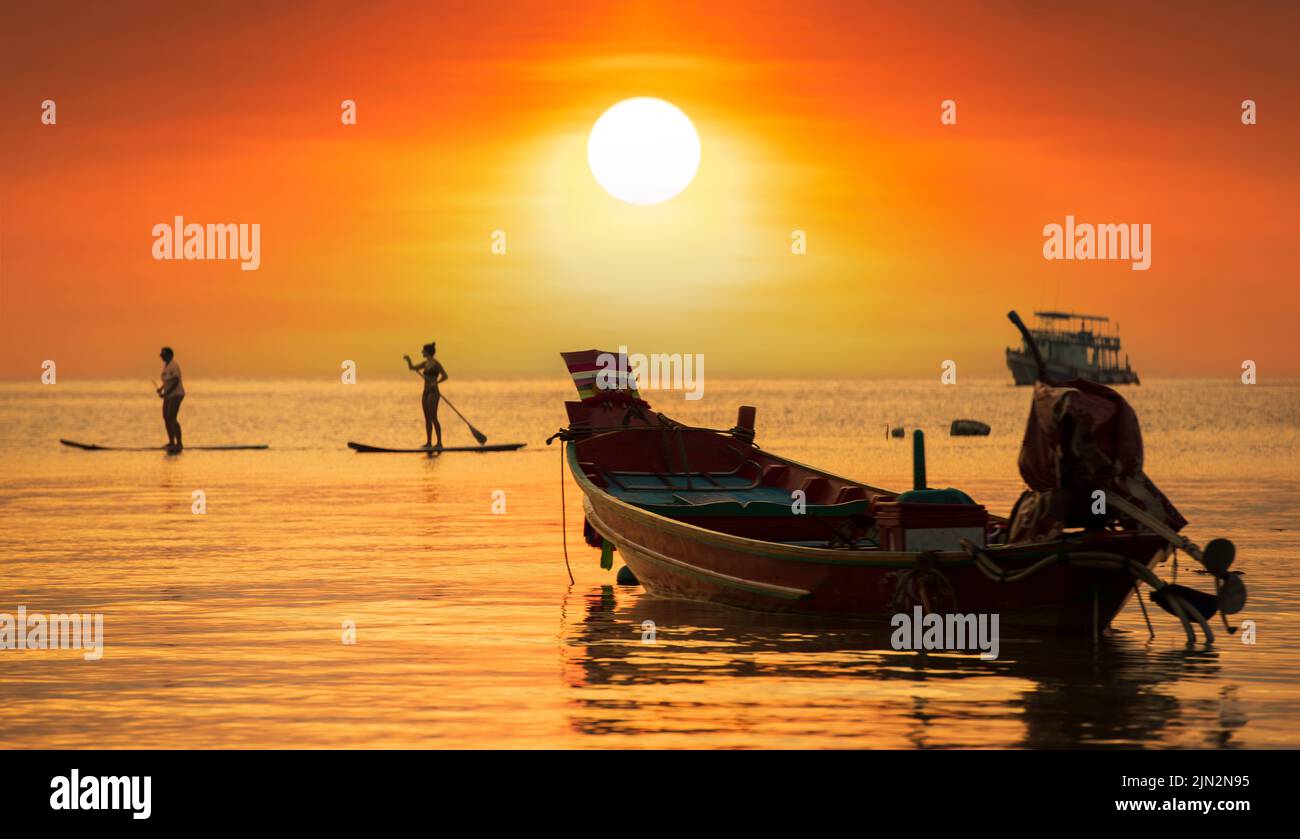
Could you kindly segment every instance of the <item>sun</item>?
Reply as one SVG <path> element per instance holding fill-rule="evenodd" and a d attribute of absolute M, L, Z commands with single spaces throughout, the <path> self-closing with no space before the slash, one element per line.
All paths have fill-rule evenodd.
<path fill-rule="evenodd" d="M 604 112 L 594 124 L 588 142 L 588 162 L 595 180 L 611 195 L 625 202 L 642 205 L 653 205 L 669 200 L 683 191 L 692 181 L 698 169 L 701 156 L 700 139 L 691 121 L 682 110 L 665 100 L 649 97 L 638 97 L 620 101 Z"/>

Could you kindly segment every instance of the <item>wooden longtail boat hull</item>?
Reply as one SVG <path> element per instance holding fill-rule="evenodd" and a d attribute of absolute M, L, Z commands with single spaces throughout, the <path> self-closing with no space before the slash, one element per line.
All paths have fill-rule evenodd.
<path fill-rule="evenodd" d="M 1191 644 L 1197 623 L 1207 641 L 1214 640 L 1208 618 L 1240 612 L 1247 596 L 1238 572 L 1230 571 L 1236 547 L 1220 538 L 1201 549 L 1176 534 L 1185 520 L 1141 471 L 1141 436 L 1133 410 L 1113 390 L 1084 382 L 1055 383 L 1041 378 L 1018 466 L 1029 487 L 1008 519 L 994 516 L 959 488 L 931 488 L 926 479 L 922 437 L 914 438 L 914 490 L 897 494 L 778 456 L 755 445 L 755 407 L 741 406 L 733 429 L 691 427 L 654 411 L 640 396 L 623 354 L 587 350 L 562 354 L 581 399 L 565 403 L 569 424 L 547 441 L 564 440 L 565 462 L 584 495 L 587 543 L 600 548 L 606 569 L 614 548 L 648 593 L 764 611 L 887 620 L 901 613 L 953 616 L 997 615 L 1000 623 L 1051 632 L 1104 631 L 1141 583 L 1152 588 L 1151 600 L 1178 618 Z M 1186 549 L 1216 580 L 1214 594 L 1164 582 L 1152 569 L 1173 547 Z M 1098 475 L 1112 475 L 1101 489 L 1118 512 L 1093 509 L 1082 502 L 1096 495 Z M 1014 312 L 1008 314 L 1038 359 L 1035 340 Z M 1085 441 L 1085 457 L 1066 457 Z M 1063 414 L 1074 424 L 1040 420 Z"/>
<path fill-rule="evenodd" d="M 894 598 L 901 576 L 916 570 L 919 553 L 803 546 L 752 538 L 719 531 L 656 513 L 619 499 L 589 479 L 572 442 L 565 452 L 571 473 L 582 490 L 587 521 L 602 538 L 612 544 L 646 591 L 654 595 L 712 602 L 747 609 L 884 620 L 900 610 Z M 999 582 L 986 575 L 966 552 L 938 552 L 932 558 L 952 597 L 943 604 L 944 610 L 963 613 L 998 613 L 1003 624 L 1063 632 L 1086 632 L 1107 627 L 1134 590 L 1134 579 L 1126 570 L 1077 567 L 1063 562 L 1050 564 L 1019 582 Z M 1148 566 L 1163 556 L 1165 541 L 1150 534 L 1108 532 L 1067 537 L 1053 542 L 989 548 L 986 553 L 1003 571 L 1012 572 L 1029 567 L 1047 557 L 1082 552 L 1114 553 Z"/>

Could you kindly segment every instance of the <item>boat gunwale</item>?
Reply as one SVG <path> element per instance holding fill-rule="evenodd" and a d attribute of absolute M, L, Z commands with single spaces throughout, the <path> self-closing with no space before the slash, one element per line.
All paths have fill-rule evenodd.
<path fill-rule="evenodd" d="M 755 449 L 767 456 L 789 465 L 794 466 L 882 495 L 897 497 L 898 492 L 870 485 L 826 470 L 821 468 L 800 462 L 764 449 L 756 443 L 748 443 Z M 571 451 L 573 445 L 584 440 L 590 440 L 621 433 L 630 429 L 618 429 L 594 433 L 579 440 L 564 441 Z M 575 469 L 575 455 L 570 452 L 565 454 L 576 480 L 587 481 L 585 473 Z M 1010 518 L 988 513 L 989 521 L 1009 525 Z M 685 429 L 697 433 L 708 434 L 719 437 L 724 436 L 721 432 L 710 429 Z M 596 489 L 607 495 L 613 496 L 594 484 L 590 484 Z"/>
<path fill-rule="evenodd" d="M 819 548 L 785 544 L 724 533 L 665 516 L 633 505 L 605 491 L 590 480 L 578 465 L 575 441 L 566 441 L 566 456 L 571 474 L 584 493 L 584 512 L 594 512 L 593 495 L 643 526 L 669 535 L 692 538 L 709 546 L 779 560 L 841 566 L 866 566 L 900 568 L 913 567 L 920 552 L 857 551 L 840 548 Z M 1013 559 L 1030 561 L 1082 547 L 1081 540 L 1067 537 L 1049 542 L 1004 547 L 1025 549 Z M 936 560 L 947 566 L 973 565 L 976 559 L 961 551 L 935 552 Z M 889 495 L 893 493 L 843 478 L 765 451 L 768 456 Z M 1125 534 L 1136 538 L 1144 534 Z M 1004 522 L 1002 517 L 989 517 Z M 596 517 L 605 523 L 597 512 Z"/>

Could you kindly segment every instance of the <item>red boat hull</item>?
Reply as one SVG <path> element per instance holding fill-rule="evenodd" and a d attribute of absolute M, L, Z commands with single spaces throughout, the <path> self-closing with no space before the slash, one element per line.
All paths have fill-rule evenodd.
<path fill-rule="evenodd" d="M 583 475 L 570 445 L 569 464 L 583 493 L 588 522 L 604 540 L 611 542 L 647 592 L 661 596 L 705 601 L 754 610 L 885 620 L 898 611 L 895 593 L 901 574 L 917 569 L 918 553 L 836 549 L 783 544 L 712 530 L 645 510 L 612 496 Z M 1053 563 L 1018 582 L 993 581 L 965 552 L 944 552 L 931 555 L 949 596 L 945 607 L 963 613 L 997 613 L 1003 625 L 1028 626 L 1059 632 L 1087 632 L 1107 627 L 1135 588 L 1129 572 Z M 1147 534 L 1105 532 L 1042 543 L 988 549 L 988 556 L 1004 571 L 1015 572 L 1048 557 L 1087 551 L 1118 554 L 1148 566 L 1163 557 L 1164 540 Z"/>

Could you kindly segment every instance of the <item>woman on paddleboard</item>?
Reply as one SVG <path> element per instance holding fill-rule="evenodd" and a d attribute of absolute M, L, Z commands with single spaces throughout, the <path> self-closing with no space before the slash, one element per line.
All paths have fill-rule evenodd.
<path fill-rule="evenodd" d="M 162 374 L 162 385 L 156 391 L 163 401 L 162 414 L 168 437 L 167 450 L 179 451 L 183 448 L 181 427 L 177 418 L 180 405 L 185 395 L 180 369 L 174 358 L 173 349 L 164 346 L 159 354 L 164 363 Z"/>
<path fill-rule="evenodd" d="M 441 427 L 437 417 L 440 398 L 438 385 L 447 379 L 448 375 L 442 365 L 435 358 L 436 344 L 431 342 L 422 348 L 424 359 L 419 365 L 413 363 L 409 355 L 403 356 L 410 370 L 420 373 L 425 382 L 422 400 L 426 429 L 426 448 L 442 449 Z M 436 431 L 436 447 L 432 439 Z"/>

